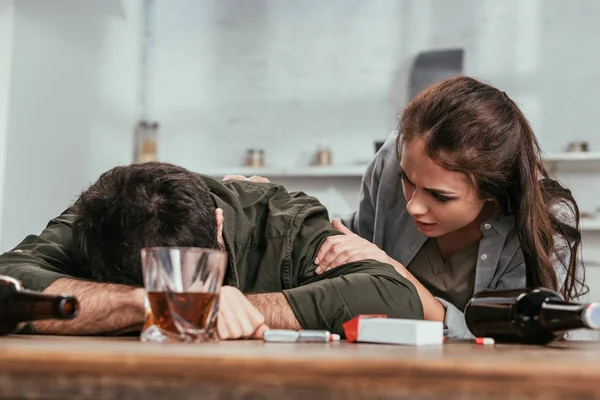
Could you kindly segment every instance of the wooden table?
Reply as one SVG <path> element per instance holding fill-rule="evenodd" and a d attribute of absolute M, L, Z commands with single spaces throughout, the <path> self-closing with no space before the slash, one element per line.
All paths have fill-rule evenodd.
<path fill-rule="evenodd" d="M 460 343 L 420 348 L 363 344 L 281 344 L 256 341 L 234 341 L 215 344 L 143 344 L 132 338 L 95 338 L 20 336 L 0 337 L 0 398 L 21 399 L 58 399 L 81 398 L 106 399 L 316 399 L 358 399 L 362 398 L 391 399 L 430 399 L 541 398 L 545 399 L 600 398 L 600 342 L 570 342 L 548 347 L 518 346 L 512 345 L 480 346 Z"/>

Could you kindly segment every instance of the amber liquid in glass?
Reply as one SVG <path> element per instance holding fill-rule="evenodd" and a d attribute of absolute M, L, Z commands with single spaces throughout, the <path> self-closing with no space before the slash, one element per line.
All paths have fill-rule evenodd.
<path fill-rule="evenodd" d="M 208 328 L 218 297 L 218 293 L 182 292 L 154 292 L 150 291 L 148 297 L 152 314 L 152 322 L 161 329 L 169 332 L 178 333 L 178 330 L 173 319 L 172 312 L 178 315 L 178 317 L 199 330 Z"/>

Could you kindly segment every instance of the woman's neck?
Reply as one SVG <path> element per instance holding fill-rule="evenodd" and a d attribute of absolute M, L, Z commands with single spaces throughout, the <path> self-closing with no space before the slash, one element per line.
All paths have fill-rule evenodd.
<path fill-rule="evenodd" d="M 441 256 L 444 261 L 465 248 L 477 242 L 481 239 L 482 235 L 480 228 L 480 224 L 492 217 L 498 210 L 498 205 L 495 201 L 486 202 L 476 219 L 464 227 L 457 230 L 436 238 L 435 241 Z"/>

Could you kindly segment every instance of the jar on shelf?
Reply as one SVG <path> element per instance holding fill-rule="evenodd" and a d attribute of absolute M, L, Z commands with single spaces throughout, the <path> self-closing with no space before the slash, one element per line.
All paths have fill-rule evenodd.
<path fill-rule="evenodd" d="M 321 145 L 318 149 L 315 155 L 314 164 L 314 165 L 319 166 L 330 166 L 332 163 L 332 155 L 330 149 L 327 147 L 329 146 Z"/>
<path fill-rule="evenodd" d="M 157 137 L 159 124 L 155 122 L 151 123 L 143 120 L 138 123 L 135 132 L 134 155 L 134 163 L 140 163 L 149 162 L 157 160 Z"/>
<path fill-rule="evenodd" d="M 246 152 L 245 162 L 245 166 L 250 167 L 263 167 L 265 163 L 264 162 L 264 150 L 260 149 L 248 149 Z"/>

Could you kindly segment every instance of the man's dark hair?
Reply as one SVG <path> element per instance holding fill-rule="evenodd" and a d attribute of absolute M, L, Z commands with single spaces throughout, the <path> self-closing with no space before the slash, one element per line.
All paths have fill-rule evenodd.
<path fill-rule="evenodd" d="M 116 167 L 101 175 L 97 182 L 82 193 L 71 209 L 75 216 L 73 224 L 73 240 L 82 258 L 83 266 L 95 281 L 143 286 L 140 252 L 143 247 L 168 246 L 218 248 L 215 209 L 215 203 L 206 184 L 201 176 L 178 166 L 166 163 L 151 162 Z"/>

